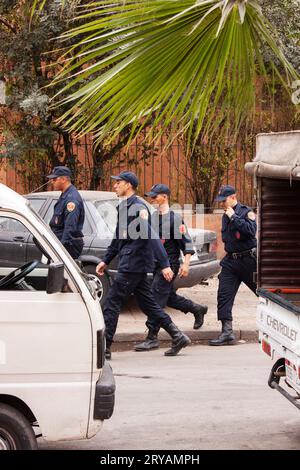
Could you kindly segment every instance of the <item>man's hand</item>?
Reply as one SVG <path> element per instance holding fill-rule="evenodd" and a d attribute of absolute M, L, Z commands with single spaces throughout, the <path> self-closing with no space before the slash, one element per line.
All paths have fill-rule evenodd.
<path fill-rule="evenodd" d="M 178 274 L 180 278 L 185 277 L 187 277 L 189 273 L 189 265 L 185 264 L 183 264 L 180 266 L 179 273 L 180 274 Z"/>
<path fill-rule="evenodd" d="M 228 207 L 225 212 L 225 213 L 228 217 L 230 220 L 231 218 L 235 213 L 236 212 L 232 209 L 234 208 Z"/>
<path fill-rule="evenodd" d="M 169 282 L 171 282 L 174 276 L 174 273 L 170 267 L 168 267 L 161 270 L 161 271 L 165 279 Z"/>
<path fill-rule="evenodd" d="M 100 276 L 102 276 L 104 273 L 105 268 L 106 270 L 107 265 L 103 261 L 99 263 L 96 268 L 96 273 Z"/>

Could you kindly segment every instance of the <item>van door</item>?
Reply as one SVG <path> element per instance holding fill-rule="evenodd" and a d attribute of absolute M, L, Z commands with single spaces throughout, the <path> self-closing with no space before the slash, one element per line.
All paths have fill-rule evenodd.
<path fill-rule="evenodd" d="M 1 280 L 15 268 L 14 262 L 7 257 L 6 264 L 0 261 L 0 342 L 1 346 L 0 369 L 0 394 L 14 395 L 25 402 L 33 412 L 39 423 L 42 434 L 47 440 L 72 439 L 84 438 L 87 434 L 91 387 L 92 353 L 92 330 L 88 312 L 81 295 L 65 267 L 65 292 L 47 294 L 46 288 L 49 265 L 40 263 L 21 281 L 1 288 Z M 37 239 L 47 253 L 49 260 L 56 262 L 61 262 L 58 255 L 45 242 L 41 235 L 24 217 L 1 212 L 1 217 L 23 225 L 24 233 Z M 42 257 L 40 251 L 38 259 Z"/>

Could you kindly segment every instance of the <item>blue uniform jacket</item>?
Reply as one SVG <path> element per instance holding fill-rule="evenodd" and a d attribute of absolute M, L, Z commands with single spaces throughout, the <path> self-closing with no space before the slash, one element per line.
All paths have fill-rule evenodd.
<path fill-rule="evenodd" d="M 52 218 L 49 224 L 52 230 L 64 246 L 72 245 L 77 240 L 83 237 L 82 228 L 83 230 L 84 218 L 85 214 L 83 201 L 77 189 L 72 184 L 66 191 L 62 193 L 54 207 L 54 210 Z"/>
<path fill-rule="evenodd" d="M 229 253 L 246 251 L 256 247 L 257 245 L 256 234 L 257 226 L 254 212 L 253 214 L 252 209 L 244 205 L 238 203 L 234 208 L 235 214 L 230 218 L 225 214 L 223 215 L 222 222 L 222 239 L 224 243 L 226 252 Z"/>
<path fill-rule="evenodd" d="M 193 255 L 195 252 L 193 248 L 192 241 L 188 232 L 188 230 L 180 214 L 174 212 L 171 210 L 165 214 L 161 214 L 157 211 L 154 212 L 151 217 L 151 225 L 155 232 L 159 233 L 160 238 L 168 255 L 171 266 L 180 266 L 180 253 L 181 251 L 184 255 L 189 254 Z"/>
<path fill-rule="evenodd" d="M 134 194 L 131 197 L 121 202 L 118 207 L 118 218 L 117 225 L 112 243 L 108 248 L 103 260 L 108 265 L 115 256 L 119 255 L 119 263 L 118 272 L 128 272 L 149 273 L 153 271 L 154 265 L 154 255 L 162 269 L 170 266 L 169 260 L 166 252 L 159 238 L 159 235 L 152 230 L 150 222 L 150 215 L 147 207 L 145 203 Z"/>

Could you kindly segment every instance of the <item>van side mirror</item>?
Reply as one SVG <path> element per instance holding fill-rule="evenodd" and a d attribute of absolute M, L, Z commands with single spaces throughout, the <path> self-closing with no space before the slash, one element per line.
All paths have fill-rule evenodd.
<path fill-rule="evenodd" d="M 46 291 L 48 295 L 49 294 L 60 292 L 62 292 L 62 290 L 64 286 L 64 264 L 62 263 L 51 263 L 49 266 Z"/>

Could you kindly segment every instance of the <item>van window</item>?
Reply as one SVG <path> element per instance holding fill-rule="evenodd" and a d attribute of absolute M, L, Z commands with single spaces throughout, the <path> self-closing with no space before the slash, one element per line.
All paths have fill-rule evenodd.
<path fill-rule="evenodd" d="M 26 232 L 27 230 L 25 226 L 19 221 L 14 219 L 2 217 L 0 217 L 0 232 L 12 232 L 10 233 L 17 232 Z"/>
<path fill-rule="evenodd" d="M 20 221 L 13 217 L 0 217 L 0 290 L 26 290 L 30 291 L 41 290 L 46 290 L 49 265 L 51 261 L 46 252 L 42 251 L 29 230 Z M 29 265 L 23 272 L 22 267 L 32 262 L 31 271 Z M 6 277 L 9 282 L 9 275 L 11 278 L 10 282 L 4 284 Z M 16 272 L 16 276 L 12 276 L 12 272 Z M 35 267 L 32 263 L 36 260 Z M 19 276 L 24 272 L 24 276 Z M 17 274 L 20 279 L 16 279 Z"/>

